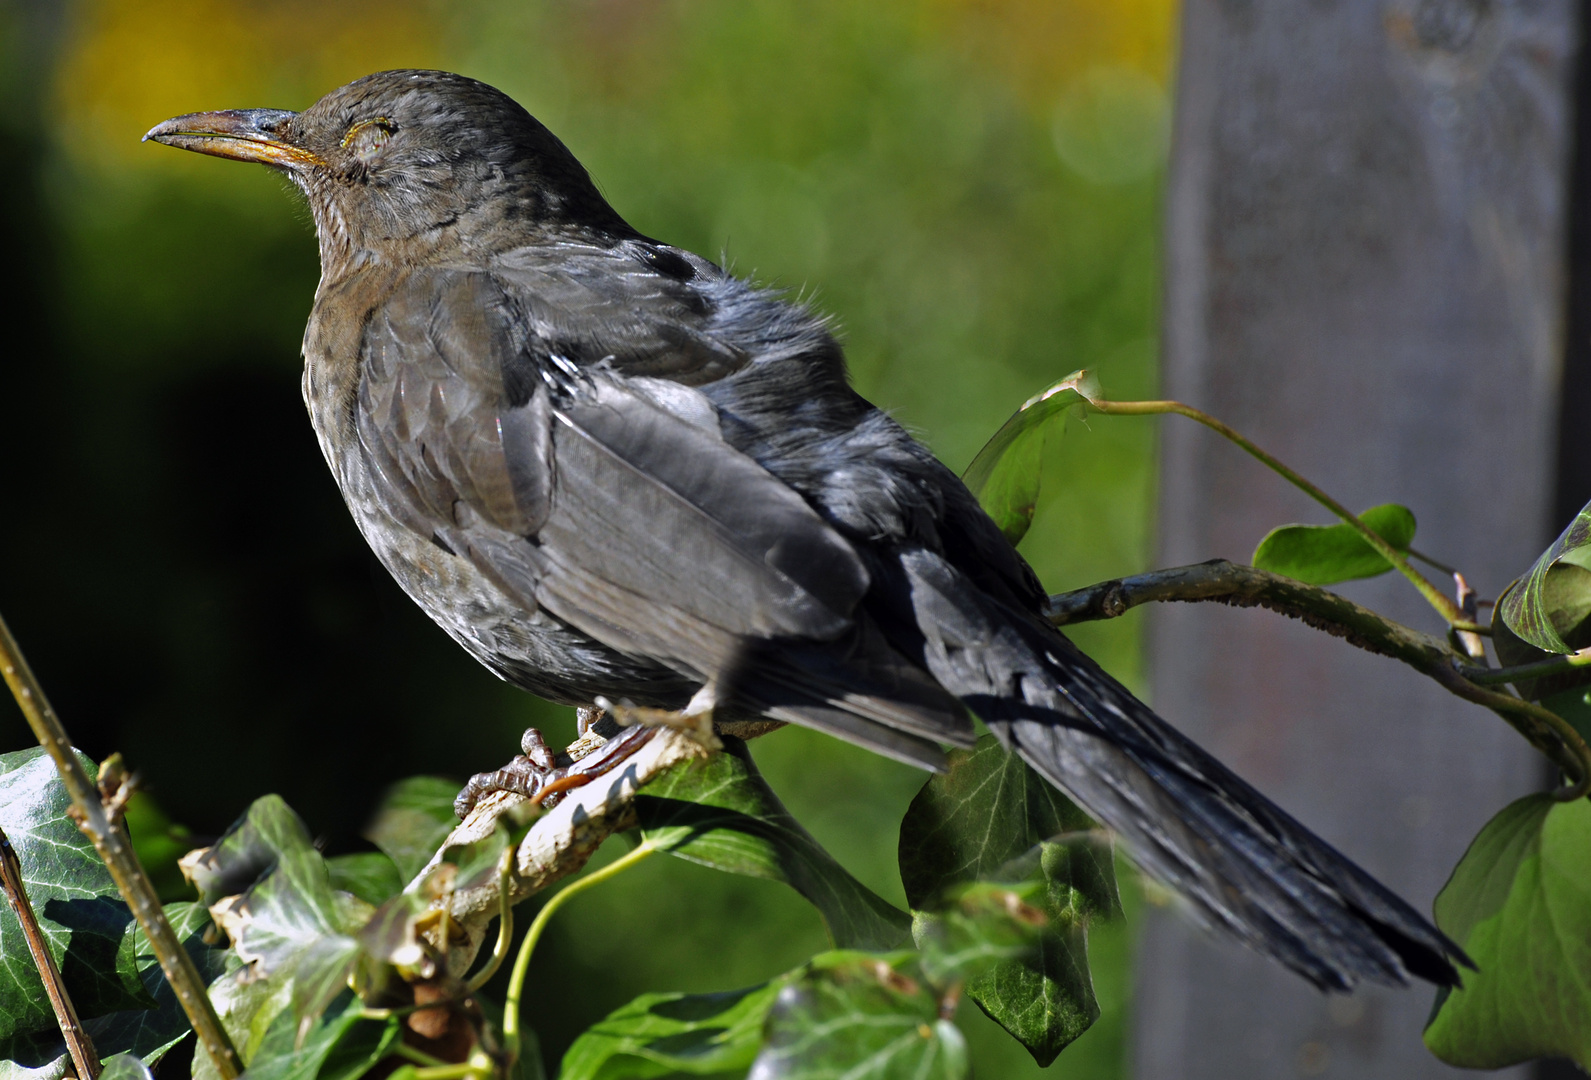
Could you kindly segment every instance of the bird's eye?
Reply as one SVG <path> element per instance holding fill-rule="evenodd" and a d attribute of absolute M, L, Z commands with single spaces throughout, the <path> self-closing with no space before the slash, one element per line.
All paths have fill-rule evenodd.
<path fill-rule="evenodd" d="M 395 126 L 385 118 L 377 118 L 357 123 L 349 128 L 342 141 L 342 146 L 363 162 L 368 163 L 374 160 L 395 130 Z"/>

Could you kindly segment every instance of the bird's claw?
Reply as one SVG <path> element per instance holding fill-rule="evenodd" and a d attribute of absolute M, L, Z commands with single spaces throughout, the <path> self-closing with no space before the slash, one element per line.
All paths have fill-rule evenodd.
<path fill-rule="evenodd" d="M 485 796 L 500 791 L 514 792 L 545 808 L 555 806 L 566 791 L 586 784 L 616 767 L 647 742 L 655 732 L 655 727 L 635 726 L 591 748 L 575 761 L 567 755 L 553 755 L 538 729 L 527 729 L 521 743 L 523 752 L 502 768 L 472 776 L 455 800 L 455 813 L 462 821 Z M 568 764 L 556 764 L 561 756 Z M 597 738 L 588 732 L 584 739 Z"/>

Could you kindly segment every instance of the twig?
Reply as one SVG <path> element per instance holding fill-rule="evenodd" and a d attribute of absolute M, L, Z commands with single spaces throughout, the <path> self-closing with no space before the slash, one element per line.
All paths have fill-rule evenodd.
<path fill-rule="evenodd" d="M 1576 653 L 1558 656 L 1526 664 L 1500 668 L 1468 667 L 1460 669 L 1460 673 L 1470 681 L 1482 685 L 1511 683 L 1562 674 L 1580 668 L 1591 666 L 1591 650 L 1582 650 Z"/>
<path fill-rule="evenodd" d="M 1182 415 L 1212 429 L 1234 443 L 1304 492 L 1358 532 L 1364 540 L 1402 574 L 1449 623 L 1466 621 L 1459 607 L 1413 567 L 1404 555 L 1323 490 L 1226 424 L 1201 410 L 1176 401 L 1149 401 L 1115 402 L 1101 399 L 1088 401 L 1088 407 L 1105 414 L 1126 415 Z"/>
<path fill-rule="evenodd" d="M 100 1059 L 91 1039 L 83 1028 L 25 889 L 20 861 L 8 838 L 0 830 L 0 885 L 18 919 L 80 1080 L 95 1080 L 100 1072 Z"/>
<path fill-rule="evenodd" d="M 138 860 L 124 828 L 109 819 L 97 788 L 75 755 L 66 732 L 33 675 L 5 621 L 0 616 L 0 669 L 37 739 L 54 760 L 73 803 L 73 818 L 89 837 L 145 935 L 190 1022 L 223 1080 L 232 1080 L 242 1072 L 242 1063 L 211 1003 L 196 966 L 171 927 L 155 891 Z"/>
<path fill-rule="evenodd" d="M 1205 563 L 1156 571 L 1101 583 L 1049 598 L 1047 613 L 1056 625 L 1114 618 L 1143 603 L 1157 601 L 1213 601 L 1238 606 L 1260 606 L 1291 617 L 1369 651 L 1402 661 L 1429 676 L 1456 695 L 1493 710 L 1577 782 L 1555 795 L 1572 800 L 1591 792 L 1591 749 L 1572 725 L 1544 707 L 1470 682 L 1471 660 L 1441 639 L 1406 627 L 1327 590 L 1249 566 L 1216 559 Z"/>
<path fill-rule="evenodd" d="M 520 1003 L 531 957 L 551 917 L 561 906 L 580 893 L 623 872 L 655 853 L 659 848 L 643 841 L 638 847 L 613 862 L 570 884 L 555 895 L 544 905 L 530 925 L 515 961 L 505 997 L 503 1032 L 511 1059 L 517 1060 L 520 1048 Z"/>

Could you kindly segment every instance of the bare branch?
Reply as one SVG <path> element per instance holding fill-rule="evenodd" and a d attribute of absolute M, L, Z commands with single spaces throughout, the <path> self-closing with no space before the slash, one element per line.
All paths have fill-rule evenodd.
<path fill-rule="evenodd" d="M 20 860 L 5 834 L 0 830 L 0 884 L 18 920 L 80 1080 L 95 1080 L 100 1072 L 100 1060 L 91 1038 L 83 1028 L 24 887 Z"/>
<path fill-rule="evenodd" d="M 1582 798 L 1591 788 L 1591 748 L 1570 724 L 1540 705 L 1475 684 L 1465 676 L 1474 669 L 1469 658 L 1442 639 L 1399 624 L 1330 591 L 1263 570 L 1221 559 L 1204 563 L 1161 570 L 1100 583 L 1050 598 L 1046 613 L 1056 625 L 1115 618 L 1142 603 L 1161 601 L 1212 601 L 1240 607 L 1263 607 L 1298 620 L 1368 651 L 1402 661 L 1438 682 L 1455 695 L 1493 710 L 1577 783 L 1559 794 L 1564 798 Z"/>
<path fill-rule="evenodd" d="M 633 799 L 640 787 L 677 764 L 708 752 L 692 736 L 676 729 L 658 728 L 649 740 L 626 758 L 621 766 L 584 785 L 567 790 L 558 804 L 535 822 L 519 844 L 511 881 L 511 902 L 517 904 L 579 870 L 607 837 L 636 825 Z M 501 904 L 497 877 L 485 884 L 451 893 L 438 903 L 447 903 L 455 935 L 462 932 L 467 941 L 452 940 L 447 953 L 449 971 L 461 979 L 473 961 Z M 501 791 L 485 797 L 452 833 L 416 880 L 424 879 L 439 863 L 446 849 L 490 838 L 499 817 L 530 801 L 522 795 Z"/>
<path fill-rule="evenodd" d="M 4 620 L 0 616 L 0 668 L 37 739 L 54 760 L 73 803 L 72 814 L 106 865 L 119 891 L 145 933 L 167 979 L 223 1080 L 231 1080 L 242 1072 L 242 1064 L 211 1003 L 195 964 L 174 933 L 155 891 L 136 856 L 125 828 L 108 816 L 99 791 L 75 755 L 67 734 L 36 680 Z"/>

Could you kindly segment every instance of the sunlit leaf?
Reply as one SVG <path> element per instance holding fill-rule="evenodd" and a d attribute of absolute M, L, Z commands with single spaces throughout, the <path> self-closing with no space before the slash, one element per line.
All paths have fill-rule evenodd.
<path fill-rule="evenodd" d="M 1591 801 L 1556 802 L 1547 795 L 1532 795 L 1512 803 L 1489 822 L 1472 843 L 1435 902 L 1436 923 L 1472 957 L 1480 971 L 1463 973 L 1463 989 L 1439 992 L 1438 1005 L 1423 1038 L 1440 1059 L 1464 1068 L 1493 1069 L 1540 1057 L 1567 1057 L 1591 1069 Z"/>
<path fill-rule="evenodd" d="M 223 930 L 227 933 L 244 968 L 234 979 L 285 988 L 294 1015 L 305 1025 L 342 991 L 361 950 L 354 933 L 361 927 L 345 922 L 348 906 L 333 889 L 324 859 L 315 849 L 304 824 L 277 795 L 261 797 L 219 842 L 190 861 L 187 869 Z M 368 916 L 369 908 L 361 904 L 362 914 Z"/>
<path fill-rule="evenodd" d="M 1591 643 L 1591 556 L 1591 504 L 1587 505 L 1522 578 L 1512 584 L 1497 601 L 1497 614 L 1515 634 L 1532 645 L 1552 653 L 1568 653 Z"/>
<path fill-rule="evenodd" d="M 747 1069 L 762 1046 L 764 1021 L 780 990 L 799 974 L 793 973 L 745 990 L 703 994 L 645 994 L 613 1012 L 580 1035 L 563 1058 L 558 1080 L 643 1080 L 677 1074 L 706 1075 Z"/>
<path fill-rule="evenodd" d="M 146 1064 L 136 1056 L 124 1053 L 111 1056 L 103 1061 L 103 1068 L 100 1074 L 100 1080 L 153 1080 L 153 1076 Z"/>
<path fill-rule="evenodd" d="M 818 908 L 833 941 L 841 947 L 884 950 L 909 942 L 910 918 L 858 882 L 792 817 L 760 775 L 740 739 L 725 738 L 725 750 L 708 758 L 685 762 L 642 787 L 634 803 L 643 835 L 649 842 L 677 856 L 727 872 L 785 882 Z"/>
<path fill-rule="evenodd" d="M 1332 525 L 1286 525 L 1274 529 L 1261 540 L 1252 557 L 1254 567 L 1316 585 L 1328 585 L 1344 581 L 1376 576 L 1392 569 L 1392 565 L 1356 530 L 1345 522 Z M 1368 509 L 1359 515 L 1359 520 L 1399 552 L 1406 552 L 1413 540 L 1417 526 L 1412 511 L 1398 504 L 1385 504 Z"/>
<path fill-rule="evenodd" d="M 19 859 L 24 882 L 35 913 L 81 1018 L 86 1019 L 121 1010 L 149 1007 L 152 1003 L 128 957 L 118 955 L 133 918 L 90 842 L 67 815 L 70 799 L 51 759 L 38 747 L 0 756 L 0 822 Z M 0 969 L 0 1040 L 22 1035 L 57 1032 L 57 1022 L 11 906 L 0 901 L 0 935 L 6 963 Z M 79 759 L 93 776 L 95 766 L 80 754 Z"/>
<path fill-rule="evenodd" d="M 1040 491 L 1040 469 L 1045 441 L 1051 422 L 1065 417 L 1066 413 L 1101 397 L 1094 373 L 1080 369 L 1026 401 L 978 453 L 963 475 L 962 480 L 1013 545 L 1019 543 L 1031 526 Z"/>
<path fill-rule="evenodd" d="M 931 912 L 944 905 L 956 886 L 978 881 L 1013 884 L 1037 875 L 1046 885 L 1033 904 L 1047 917 L 1034 953 L 998 962 L 967 982 L 967 994 L 1046 1065 L 1095 1020 L 1099 1012 L 1087 966 L 1086 935 L 1089 918 L 1119 911 L 1110 845 L 1099 838 L 1087 816 L 992 737 L 984 736 L 973 751 L 952 752 L 949 772 L 929 780 L 910 805 L 901 827 L 900 860 L 903 885 L 914 912 Z M 933 922 L 917 918 L 920 933 Z"/>
<path fill-rule="evenodd" d="M 934 992 L 909 953 L 882 956 L 851 952 L 831 952 L 815 957 L 799 975 L 780 990 L 768 1015 L 765 1046 L 748 1074 L 748 1080 L 957 1080 L 970 1076 L 965 1042 L 959 1030 L 941 1015 L 944 1003 Z"/>
<path fill-rule="evenodd" d="M 458 783 L 441 778 L 421 776 L 400 781 L 388 789 L 370 824 L 362 834 L 390 858 L 405 882 L 413 879 L 426 864 L 458 822 L 453 809 L 454 799 L 460 789 Z"/>

